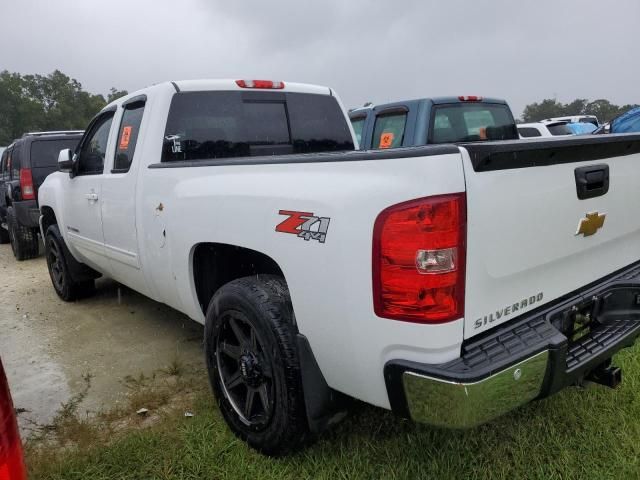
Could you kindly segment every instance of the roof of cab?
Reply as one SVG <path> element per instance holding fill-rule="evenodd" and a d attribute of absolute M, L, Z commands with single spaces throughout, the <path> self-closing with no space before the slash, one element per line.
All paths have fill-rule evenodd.
<path fill-rule="evenodd" d="M 278 89 L 241 88 L 235 79 L 201 79 L 199 80 L 184 80 L 168 81 L 146 87 L 128 94 L 115 100 L 104 107 L 101 112 L 109 110 L 130 100 L 145 94 L 153 89 L 165 88 L 169 87 L 173 90 L 178 92 L 215 91 L 265 91 L 314 94 L 325 95 L 334 95 L 333 89 L 327 87 L 309 84 L 295 83 L 284 81 L 284 89 Z"/>
<path fill-rule="evenodd" d="M 484 103 L 508 105 L 506 100 L 494 98 L 478 97 L 478 100 L 470 101 L 465 101 L 456 96 L 449 96 L 445 97 L 430 97 L 415 99 L 397 101 L 381 104 L 355 108 L 348 112 L 351 118 L 366 115 L 368 111 L 377 110 L 381 110 L 405 105 L 408 106 L 412 104 L 427 102 L 438 105 L 460 103 Z"/>
<path fill-rule="evenodd" d="M 243 91 L 250 90 L 258 90 L 269 91 L 269 89 L 249 89 L 238 86 L 237 80 L 231 79 L 204 79 L 202 80 L 184 80 L 171 82 L 181 91 L 233 90 L 239 90 Z M 309 84 L 295 83 L 284 81 L 284 88 L 275 91 L 329 95 L 333 94 L 331 89 L 327 87 Z"/>

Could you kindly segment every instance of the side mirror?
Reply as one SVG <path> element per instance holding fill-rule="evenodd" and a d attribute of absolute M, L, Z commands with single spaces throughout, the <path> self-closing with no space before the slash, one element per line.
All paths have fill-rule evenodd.
<path fill-rule="evenodd" d="M 58 159 L 58 167 L 59 171 L 67 173 L 71 173 L 73 169 L 73 155 L 71 149 L 65 149 L 60 151 Z"/>

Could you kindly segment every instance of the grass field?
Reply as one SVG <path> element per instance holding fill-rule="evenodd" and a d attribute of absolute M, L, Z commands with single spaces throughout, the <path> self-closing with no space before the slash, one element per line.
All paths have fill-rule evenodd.
<path fill-rule="evenodd" d="M 624 382 L 616 391 L 597 386 L 568 389 L 551 398 L 531 404 L 490 424 L 468 431 L 440 430 L 398 419 L 388 412 L 359 404 L 347 419 L 324 435 L 310 448 L 287 459 L 267 459 L 249 449 L 229 432 L 208 393 L 204 380 L 199 378 L 186 389 L 192 391 L 183 404 L 172 407 L 161 407 L 170 401 L 171 393 L 144 388 L 134 394 L 133 406 L 148 404 L 162 412 L 156 422 L 145 428 L 131 424 L 124 428 L 113 428 L 115 413 L 107 423 L 62 420 L 68 427 L 59 429 L 61 437 L 35 440 L 27 445 L 27 459 L 32 479 L 293 479 L 315 478 L 322 479 L 358 478 L 501 479 L 529 478 L 542 479 L 640 479 L 640 347 L 620 353 L 615 360 L 623 370 Z M 185 407 L 196 415 L 192 418 L 184 418 Z M 173 383 L 174 392 L 182 389 L 181 382 Z"/>

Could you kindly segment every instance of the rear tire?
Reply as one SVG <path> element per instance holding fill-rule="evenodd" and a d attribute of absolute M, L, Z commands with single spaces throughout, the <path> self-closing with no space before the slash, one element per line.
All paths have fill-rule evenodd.
<path fill-rule="evenodd" d="M 59 297 L 63 300 L 69 302 L 88 296 L 94 292 L 95 288 L 95 283 L 93 279 L 80 282 L 76 282 L 71 275 L 67 259 L 68 251 L 61 236 L 57 225 L 51 225 L 46 232 L 45 245 L 45 255 L 50 276 L 54 289 Z"/>
<path fill-rule="evenodd" d="M 261 275 L 257 277 L 245 277 L 226 284 L 214 295 L 207 311 L 205 327 L 205 351 L 210 383 L 225 421 L 236 436 L 247 442 L 251 447 L 267 455 L 280 456 L 301 448 L 310 437 L 304 402 L 300 368 L 296 343 L 296 330 L 288 290 L 283 279 L 273 275 Z"/>
<path fill-rule="evenodd" d="M 8 233 L 14 256 L 19 261 L 21 261 L 37 257 L 39 253 L 39 248 L 38 229 L 27 227 L 22 225 L 17 221 L 13 207 L 7 208 L 7 221 Z"/>

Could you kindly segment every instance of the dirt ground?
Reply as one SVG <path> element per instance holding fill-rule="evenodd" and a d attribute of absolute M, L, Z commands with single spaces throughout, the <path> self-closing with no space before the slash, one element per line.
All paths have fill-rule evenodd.
<path fill-rule="evenodd" d="M 202 368 L 204 361 L 202 350 L 203 327 L 175 310 L 144 297 L 110 280 L 98 279 L 96 295 L 70 304 L 61 301 L 52 289 L 44 257 L 17 263 L 8 245 L 0 245 L 0 353 L 9 381 L 23 434 L 28 435 L 35 425 L 46 425 L 51 421 L 62 405 L 86 389 L 88 377 L 90 385 L 86 396 L 79 405 L 78 411 L 89 414 L 114 407 L 124 400 L 127 390 L 125 376 L 149 375 L 178 361 L 181 365 Z"/>

